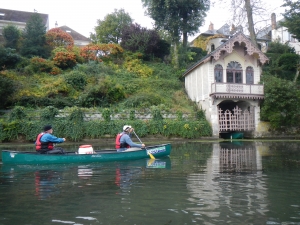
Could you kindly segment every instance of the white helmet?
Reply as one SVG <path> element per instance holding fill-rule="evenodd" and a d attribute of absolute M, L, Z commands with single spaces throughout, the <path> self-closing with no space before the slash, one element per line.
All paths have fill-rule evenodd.
<path fill-rule="evenodd" d="M 125 131 L 130 128 L 133 128 L 129 125 L 124 125 L 123 127 L 123 131 Z"/>

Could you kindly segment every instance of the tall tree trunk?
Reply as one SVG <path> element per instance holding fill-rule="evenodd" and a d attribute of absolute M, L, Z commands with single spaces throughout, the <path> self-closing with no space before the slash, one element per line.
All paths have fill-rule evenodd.
<path fill-rule="evenodd" d="M 179 68 L 178 53 L 178 42 L 175 41 L 173 44 L 173 50 L 172 59 L 172 63 L 174 67 L 175 68 Z"/>
<path fill-rule="evenodd" d="M 183 36 L 183 46 L 184 48 L 187 47 L 188 36 L 186 31 L 185 33 L 184 31 Z"/>
<path fill-rule="evenodd" d="M 297 70 L 294 80 L 294 82 L 295 84 L 299 76 L 299 70 Z"/>
<path fill-rule="evenodd" d="M 251 0 L 245 0 L 245 6 L 247 14 L 248 25 L 248 29 L 250 34 L 250 37 L 253 43 L 257 46 L 256 36 L 254 28 L 254 24 L 253 20 L 252 11 Z"/>

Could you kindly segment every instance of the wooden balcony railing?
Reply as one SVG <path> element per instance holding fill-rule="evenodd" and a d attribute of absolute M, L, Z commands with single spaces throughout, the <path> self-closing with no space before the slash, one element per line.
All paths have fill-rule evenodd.
<path fill-rule="evenodd" d="M 236 96 L 247 97 L 251 98 L 252 97 L 259 98 L 263 98 L 264 96 L 264 85 L 258 84 L 246 84 L 228 83 L 212 83 L 211 86 L 211 95 L 215 95 L 216 97 L 220 97 L 224 96 L 225 97 Z"/>

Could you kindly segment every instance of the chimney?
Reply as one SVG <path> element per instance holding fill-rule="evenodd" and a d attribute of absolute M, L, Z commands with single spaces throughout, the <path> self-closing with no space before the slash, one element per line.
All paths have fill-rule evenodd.
<path fill-rule="evenodd" d="M 236 28 L 234 24 L 232 24 L 231 29 L 232 32 L 235 32 L 236 30 Z"/>
<path fill-rule="evenodd" d="M 277 14 L 273 13 L 271 15 L 271 22 L 272 30 L 275 30 L 276 28 L 276 15 Z"/>
<path fill-rule="evenodd" d="M 211 21 L 208 29 L 212 31 L 214 30 L 214 26 L 212 22 Z"/>

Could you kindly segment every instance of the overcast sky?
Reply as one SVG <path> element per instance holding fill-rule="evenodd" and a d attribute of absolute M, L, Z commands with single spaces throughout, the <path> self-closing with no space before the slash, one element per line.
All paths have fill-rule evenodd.
<path fill-rule="evenodd" d="M 32 12 L 36 10 L 40 13 L 44 13 L 49 15 L 49 27 L 54 29 L 56 20 L 59 26 L 65 25 L 82 34 L 87 37 L 89 37 L 90 33 L 94 33 L 94 28 L 97 24 L 95 22 L 99 19 L 103 20 L 107 14 L 114 12 L 114 9 L 119 9 L 123 8 L 131 17 L 134 21 L 142 26 L 150 29 L 153 28 L 152 23 L 153 23 L 152 19 L 144 15 L 145 10 L 142 6 L 141 0 L 86 0 L 82 1 L 76 0 L 71 1 L 69 0 L 1 0 L 0 8 Z M 205 20 L 205 24 L 200 28 L 200 32 L 203 32 L 207 30 L 211 21 L 214 25 L 215 29 L 219 28 L 231 19 L 225 5 L 214 4 L 211 8 Z M 280 15 L 283 11 L 283 9 L 279 7 L 283 4 L 283 0 L 264 0 L 269 4 L 267 7 L 270 12 L 275 11 L 278 19 Z M 189 37 L 190 42 L 195 37 Z"/>

